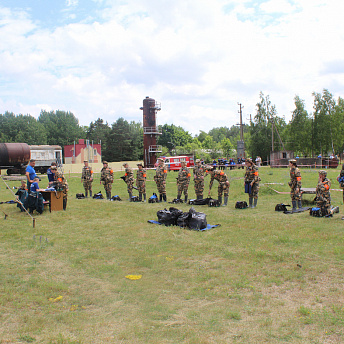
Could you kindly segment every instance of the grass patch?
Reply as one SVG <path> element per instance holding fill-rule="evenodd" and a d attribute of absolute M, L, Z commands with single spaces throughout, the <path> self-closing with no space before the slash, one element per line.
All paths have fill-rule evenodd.
<path fill-rule="evenodd" d="M 89 199 L 77 200 L 75 194 L 83 191 L 79 174 L 67 175 L 70 188 L 67 211 L 36 215 L 36 228 L 32 228 L 32 221 L 14 205 L 2 204 L 1 208 L 9 217 L 0 219 L 0 323 L 0 343 L 170 343 L 343 343 L 344 303 L 342 296 L 344 266 L 343 223 L 338 215 L 327 219 L 310 217 L 308 213 L 286 215 L 274 211 L 276 203 L 290 203 L 290 196 L 277 193 L 262 184 L 257 209 L 235 210 L 235 201 L 248 200 L 243 191 L 243 170 L 229 172 L 231 183 L 228 207 L 212 208 L 200 206 L 196 209 L 205 212 L 209 224 L 221 223 L 221 227 L 205 232 L 190 231 L 176 227 L 165 227 L 148 224 L 147 220 L 156 219 L 156 212 L 170 204 L 131 203 Z M 273 188 L 282 192 L 288 191 L 288 170 L 263 167 L 259 170 L 262 183 L 275 182 Z M 119 178 L 122 173 L 117 172 L 112 192 L 127 200 L 125 185 Z M 304 187 L 316 187 L 317 173 L 302 169 Z M 167 183 L 168 200 L 176 197 L 175 173 L 169 172 Z M 157 190 L 150 170 L 147 183 L 148 197 Z M 0 202 L 12 199 L 10 191 L 0 185 Z M 333 205 L 341 205 L 342 192 L 332 191 Z M 339 170 L 330 170 L 329 175 L 334 189 Z M 97 174 L 93 189 L 96 193 L 102 189 Z M 130 280 L 124 277 L 131 274 L 143 276 L 140 280 Z M 183 204 L 176 207 L 186 211 L 191 207 Z M 191 184 L 189 191 L 190 197 L 194 197 L 194 191 Z M 19 186 L 19 182 L 9 182 L 10 187 Z M 47 180 L 43 176 L 42 187 Z"/>

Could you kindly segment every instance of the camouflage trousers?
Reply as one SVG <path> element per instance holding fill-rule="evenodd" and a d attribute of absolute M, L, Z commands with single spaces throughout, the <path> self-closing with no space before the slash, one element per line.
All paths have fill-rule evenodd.
<path fill-rule="evenodd" d="M 127 189 L 128 193 L 132 193 L 133 188 L 134 180 L 130 179 L 127 181 L 126 180 L 127 185 Z"/>
<path fill-rule="evenodd" d="M 111 192 L 112 188 L 112 183 L 103 181 L 104 188 L 106 192 L 107 194 L 107 192 Z"/>
<path fill-rule="evenodd" d="M 204 180 L 200 180 L 202 181 L 195 181 L 194 183 L 194 187 L 196 195 L 197 196 L 202 196 L 203 198 L 204 186 Z"/>
<path fill-rule="evenodd" d="M 166 194 L 166 186 L 164 182 L 164 180 L 160 179 L 156 179 L 156 183 L 158 191 L 158 193 L 163 195 Z"/>
<path fill-rule="evenodd" d="M 301 195 L 300 190 L 299 188 L 297 193 L 296 190 L 298 188 L 292 187 L 290 192 L 291 200 L 293 201 L 297 201 L 301 200 Z"/>
<path fill-rule="evenodd" d="M 178 197 L 180 197 L 184 191 L 184 195 L 187 196 L 188 196 L 188 188 L 189 184 L 186 182 L 178 182 L 177 187 L 178 185 Z"/>
<path fill-rule="evenodd" d="M 258 199 L 259 185 L 259 183 L 254 183 L 252 187 L 251 188 L 251 192 L 249 193 L 249 197 L 252 198 Z"/>
<path fill-rule="evenodd" d="M 146 192 L 145 180 L 138 180 L 136 183 L 137 189 L 138 187 L 138 192 L 143 194 L 147 193 Z"/>
<path fill-rule="evenodd" d="M 321 196 L 317 196 L 316 199 L 316 203 L 317 207 L 321 208 L 322 209 L 326 210 L 326 213 L 329 214 L 331 207 L 331 198 L 326 198 Z"/>
<path fill-rule="evenodd" d="M 226 184 L 226 182 L 222 182 L 224 183 L 219 183 L 218 190 L 218 197 L 222 197 L 222 192 L 224 195 L 224 197 L 228 197 L 229 195 L 229 185 Z"/>
<path fill-rule="evenodd" d="M 92 181 L 86 180 L 83 181 L 83 186 L 85 190 L 93 191 L 92 190 Z"/>

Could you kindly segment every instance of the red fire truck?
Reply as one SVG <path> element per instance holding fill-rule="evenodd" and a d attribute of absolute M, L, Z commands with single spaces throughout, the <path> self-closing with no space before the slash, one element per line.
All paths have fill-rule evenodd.
<path fill-rule="evenodd" d="M 181 163 L 182 161 L 186 162 L 186 166 L 189 167 L 193 167 L 195 166 L 194 159 L 193 157 L 187 156 L 174 156 L 170 157 L 162 156 L 160 158 L 164 159 L 164 162 L 166 166 L 167 166 L 169 171 L 178 171 L 181 167 Z M 157 163 L 154 165 L 156 166 L 159 164 Z"/>

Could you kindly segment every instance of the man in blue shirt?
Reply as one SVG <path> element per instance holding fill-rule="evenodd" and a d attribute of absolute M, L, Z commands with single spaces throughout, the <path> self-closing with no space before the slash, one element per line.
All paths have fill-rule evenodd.
<path fill-rule="evenodd" d="M 35 160 L 33 159 L 31 159 L 28 166 L 26 168 L 26 174 L 25 172 L 27 179 L 27 189 L 30 190 L 30 186 L 36 176 L 37 176 L 34 168 L 35 166 Z"/>
<path fill-rule="evenodd" d="M 47 175 L 49 184 L 48 187 L 51 187 L 55 180 L 55 174 L 57 169 L 56 164 L 57 163 L 53 162 L 52 161 L 51 166 L 47 171 Z"/>

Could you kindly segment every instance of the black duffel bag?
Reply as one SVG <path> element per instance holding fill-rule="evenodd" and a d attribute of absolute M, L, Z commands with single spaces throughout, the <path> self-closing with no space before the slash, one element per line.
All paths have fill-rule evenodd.
<path fill-rule="evenodd" d="M 236 201 L 235 208 L 238 209 L 244 209 L 248 208 L 248 205 L 246 201 L 238 201 L 237 203 Z"/>
<path fill-rule="evenodd" d="M 165 209 L 161 210 L 160 210 L 157 212 L 158 222 L 167 226 L 175 225 L 176 224 L 176 220 L 175 215 L 170 212 L 169 210 Z"/>
<path fill-rule="evenodd" d="M 177 221 L 177 225 L 181 227 L 185 227 L 184 228 L 189 226 L 189 221 L 190 213 L 188 212 L 184 212 L 178 217 Z"/>
<path fill-rule="evenodd" d="M 206 215 L 204 213 L 200 212 L 198 212 L 192 207 L 189 211 L 188 227 L 191 229 L 198 230 L 203 229 L 207 227 Z"/>

